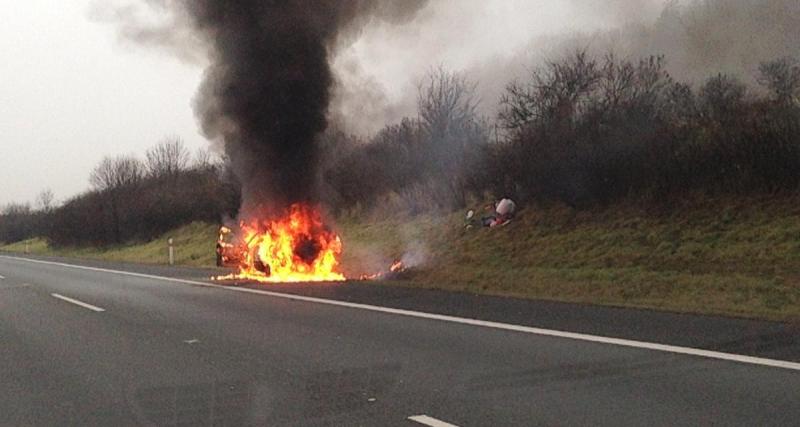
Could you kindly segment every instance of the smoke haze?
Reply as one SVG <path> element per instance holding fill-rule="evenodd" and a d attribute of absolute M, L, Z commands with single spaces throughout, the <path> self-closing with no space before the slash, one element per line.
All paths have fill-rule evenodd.
<path fill-rule="evenodd" d="M 784 56 L 800 56 L 800 2 L 793 0 L 612 0 L 600 2 L 587 0 L 555 1 L 502 1 L 494 2 L 465 0 L 432 2 L 408 25 L 394 28 L 371 27 L 366 29 L 359 40 L 336 57 L 334 69 L 342 84 L 337 89 L 333 113 L 357 132 L 369 134 L 377 132 L 384 124 L 397 122 L 403 117 L 416 115 L 416 85 L 432 67 L 441 66 L 464 74 L 477 85 L 481 113 L 494 118 L 501 95 L 509 81 L 525 78 L 529 70 L 548 60 L 555 60 L 579 48 L 600 56 L 613 52 L 620 57 L 666 56 L 668 71 L 679 80 L 695 83 L 717 73 L 732 74 L 752 84 L 760 62 Z"/>
<path fill-rule="evenodd" d="M 123 5 L 95 7 L 94 15 L 118 24 L 123 39 L 163 49 L 186 61 L 208 63 L 205 80 L 196 100 L 196 113 L 208 138 L 221 141 L 240 172 L 246 201 L 276 198 L 289 203 L 300 195 L 311 196 L 316 158 L 313 139 L 333 120 L 350 132 L 372 135 L 386 125 L 416 114 L 417 85 L 430 70 L 439 66 L 463 73 L 476 84 L 481 114 L 494 118 L 500 97 L 509 81 L 523 78 L 537 65 L 582 48 L 600 56 L 612 52 L 623 58 L 665 54 L 668 71 L 678 79 L 695 84 L 715 73 L 729 73 L 752 83 L 759 62 L 789 55 L 800 56 L 800 4 L 795 0 L 613 0 L 598 2 L 589 0 L 413 1 L 290 1 L 281 3 L 264 1 L 190 1 L 144 0 Z"/>

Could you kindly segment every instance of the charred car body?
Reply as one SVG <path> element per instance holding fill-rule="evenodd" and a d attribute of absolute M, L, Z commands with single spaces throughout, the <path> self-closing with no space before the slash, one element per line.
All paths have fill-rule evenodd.
<path fill-rule="evenodd" d="M 246 246 L 237 243 L 235 234 L 234 234 L 232 229 L 222 226 L 219 230 L 219 235 L 216 247 L 216 263 L 217 267 L 238 267 L 245 260 L 246 254 Z"/>
<path fill-rule="evenodd" d="M 270 276 L 270 266 L 262 262 L 258 257 L 252 256 L 248 252 L 249 242 L 244 242 L 234 230 L 225 226 L 220 227 L 218 240 L 216 246 L 216 264 L 218 267 L 239 268 L 245 265 L 249 259 L 253 259 L 253 267 L 267 276 Z"/>

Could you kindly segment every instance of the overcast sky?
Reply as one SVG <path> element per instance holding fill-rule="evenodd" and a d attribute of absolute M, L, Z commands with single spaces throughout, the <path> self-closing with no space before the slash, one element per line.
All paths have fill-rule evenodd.
<path fill-rule="evenodd" d="M 180 135 L 192 151 L 209 146 L 198 131 L 191 108 L 192 97 L 201 79 L 202 67 L 175 59 L 170 54 L 120 42 L 113 25 L 90 19 L 89 0 L 28 0 L 20 2 L 5 2 L 0 9 L 0 51 L 4 55 L 0 65 L 0 207 L 10 202 L 33 202 L 41 190 L 50 187 L 60 202 L 88 188 L 88 175 L 95 164 L 105 155 L 134 154 L 141 157 L 146 149 L 168 135 Z M 416 17 L 415 22 L 403 28 L 367 28 L 361 39 L 341 55 L 345 60 L 358 62 L 360 70 L 385 91 L 389 100 L 412 88 L 421 70 L 440 63 L 457 70 L 493 56 L 508 54 L 534 36 L 600 25 L 607 20 L 608 7 L 598 10 L 590 0 L 484 0 L 434 1 Z M 637 3 L 627 0 L 609 0 L 609 4 Z M 658 0 L 640 0 L 647 4 Z"/>
<path fill-rule="evenodd" d="M 140 154 L 166 135 L 180 135 L 193 150 L 208 145 L 197 130 L 191 109 L 191 99 L 200 80 L 202 70 L 161 55 L 117 44 L 113 28 L 88 20 L 88 1 L 27 0 L 20 2 L 5 2 L 0 9 L 0 49 L 3 57 L 0 66 L 0 206 L 12 201 L 31 202 L 42 189 L 50 187 L 60 201 L 88 188 L 88 175 L 95 164 L 105 155 Z"/>

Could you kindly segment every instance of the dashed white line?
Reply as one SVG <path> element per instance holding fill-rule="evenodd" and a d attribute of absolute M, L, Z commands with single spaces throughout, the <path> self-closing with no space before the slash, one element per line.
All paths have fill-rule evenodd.
<path fill-rule="evenodd" d="M 425 415 L 418 415 L 409 417 L 408 416 L 408 420 L 409 420 L 425 425 L 432 427 L 458 427 L 456 425 L 442 421 L 432 417 Z"/>
<path fill-rule="evenodd" d="M 1 275 L 0 276 L 0 280 L 5 280 L 5 277 Z"/>
<path fill-rule="evenodd" d="M 104 309 L 84 302 L 71 298 L 56 293 L 52 293 L 51 296 L 62 300 L 88 309 L 97 312 L 104 312 Z"/>
<path fill-rule="evenodd" d="M 453 323 L 552 337 L 641 349 L 713 359 L 746 364 L 800 371 L 800 363 L 692 348 L 647 342 L 547 329 L 444 315 L 334 300 L 240 287 L 225 286 L 203 282 L 93 267 L 1 255 L 0 258 L 59 266 L 63 267 L 171 282 L 181 283 L 230 291 L 257 294 L 284 299 L 344 307 L 417 318 L 443 321 Z"/>

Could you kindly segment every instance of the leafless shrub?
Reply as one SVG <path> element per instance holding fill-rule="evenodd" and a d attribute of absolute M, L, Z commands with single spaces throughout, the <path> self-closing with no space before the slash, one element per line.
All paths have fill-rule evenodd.
<path fill-rule="evenodd" d="M 474 120 L 476 115 L 477 102 L 475 98 L 475 84 L 469 82 L 460 74 L 448 71 L 440 66 L 430 72 L 419 86 L 418 91 L 418 110 L 422 127 L 431 136 L 438 139 L 445 138 L 449 133 L 458 132 Z"/>
<path fill-rule="evenodd" d="M 146 167 L 149 175 L 153 177 L 174 177 L 187 168 L 190 162 L 191 155 L 180 137 L 168 137 L 155 146 L 147 150 L 146 155 Z"/>
<path fill-rule="evenodd" d="M 463 206 L 470 190 L 468 186 L 469 177 L 477 163 L 478 154 L 482 146 L 488 143 L 488 125 L 477 117 L 476 110 L 478 103 L 475 94 L 476 84 L 468 81 L 464 76 L 440 67 L 431 71 L 419 86 L 418 103 L 424 158 L 416 159 L 427 173 L 426 177 L 439 184 L 438 196 L 430 204 L 448 207 Z"/>
<path fill-rule="evenodd" d="M 789 57 L 786 57 L 763 63 L 759 67 L 760 73 L 758 79 L 759 84 L 769 89 L 777 102 L 788 105 L 798 105 L 800 102 L 800 65 L 795 58 Z"/>
<path fill-rule="evenodd" d="M 721 191 L 751 191 L 793 189 L 800 183 L 792 169 L 800 166 L 800 147 L 797 130 L 800 123 L 800 114 L 787 102 L 768 105 L 748 92 L 746 86 L 734 78 L 721 74 L 709 78 L 696 92 L 688 85 L 675 82 L 666 71 L 663 57 L 651 57 L 635 62 L 608 56 L 598 65 L 581 52 L 560 62 L 547 64 L 543 69 L 533 71 L 529 82 L 510 85 L 504 98 L 500 121 L 508 131 L 508 139 L 489 152 L 489 173 L 496 192 L 513 193 L 519 198 L 556 199 L 575 205 L 605 203 L 625 197 L 643 195 L 661 197 L 690 190 Z M 762 66 L 766 84 L 780 89 L 772 89 L 779 100 L 792 90 L 791 68 L 784 60 Z"/>
<path fill-rule="evenodd" d="M 36 230 L 37 220 L 35 213 L 31 208 L 29 204 L 11 203 L 0 209 L 0 242 L 11 243 L 23 240 L 32 237 Z"/>
<path fill-rule="evenodd" d="M 90 182 L 93 187 L 98 190 L 114 190 L 135 185 L 144 177 L 144 169 L 142 163 L 134 157 L 130 156 L 119 156 L 117 157 L 105 157 L 93 170 L 90 175 Z"/>
<path fill-rule="evenodd" d="M 148 240 L 176 227 L 195 221 L 220 221 L 222 217 L 235 216 L 240 202 L 238 184 L 224 180 L 225 173 L 212 168 L 187 168 L 170 179 L 171 185 L 165 185 L 164 179 L 148 176 L 137 181 L 135 186 L 105 187 L 72 198 L 48 215 L 49 228 L 42 230 L 54 245 L 103 245 L 116 244 L 132 240 Z"/>
<path fill-rule="evenodd" d="M 705 118 L 720 121 L 728 121 L 736 116 L 736 111 L 743 107 L 747 91 L 746 86 L 737 79 L 727 75 L 719 74 L 709 79 L 708 79 L 700 89 L 698 99 L 701 112 Z"/>
<path fill-rule="evenodd" d="M 37 195 L 36 201 L 36 205 L 39 210 L 43 213 L 49 213 L 53 210 L 55 197 L 51 189 L 47 189 L 43 190 Z"/>
<path fill-rule="evenodd" d="M 508 130 L 519 130 L 534 121 L 567 122 L 574 118 L 576 114 L 580 114 L 585 106 L 586 95 L 595 90 L 600 79 L 600 71 L 597 63 L 584 51 L 579 51 L 563 60 L 548 62 L 544 67 L 532 71 L 528 82 L 513 82 L 507 86 L 506 92 L 501 99 L 502 108 L 499 117 L 501 124 Z"/>

